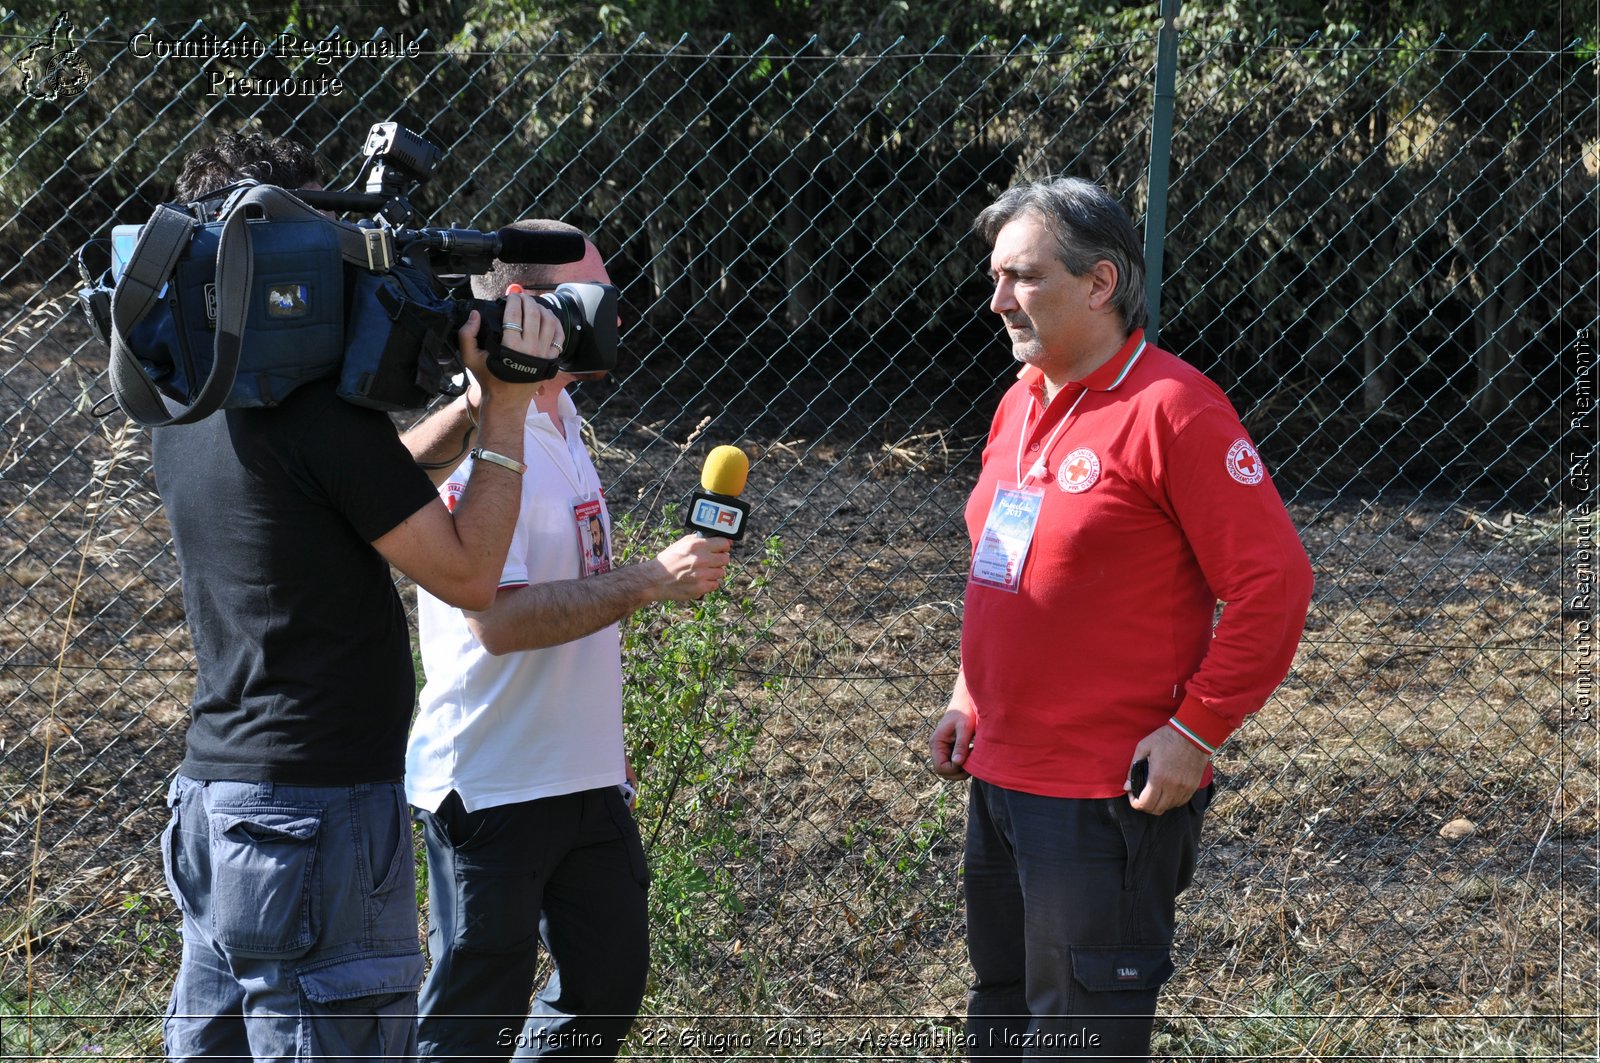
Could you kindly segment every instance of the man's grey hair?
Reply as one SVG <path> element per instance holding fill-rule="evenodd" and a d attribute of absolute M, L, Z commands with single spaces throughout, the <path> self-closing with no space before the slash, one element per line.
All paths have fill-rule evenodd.
<path fill-rule="evenodd" d="M 1059 177 L 1010 188 L 978 215 L 973 228 L 992 249 L 1001 228 L 1025 213 L 1039 219 L 1056 240 L 1057 255 L 1071 274 L 1080 277 L 1090 272 L 1098 261 L 1110 261 L 1117 270 L 1117 282 L 1112 301 L 1129 333 L 1144 326 L 1147 319 L 1142 248 L 1130 218 L 1120 204 L 1101 186 L 1079 178 Z"/>

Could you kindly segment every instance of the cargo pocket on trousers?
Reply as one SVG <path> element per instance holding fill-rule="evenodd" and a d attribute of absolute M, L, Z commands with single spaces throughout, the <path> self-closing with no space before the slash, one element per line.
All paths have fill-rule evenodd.
<path fill-rule="evenodd" d="M 526 952 L 538 936 L 540 888 L 538 861 L 545 858 L 545 845 L 536 825 L 528 825 L 528 803 L 488 807 L 469 813 L 458 805 L 454 809 L 443 807 L 438 815 L 451 843 L 454 880 L 443 899 L 453 905 L 454 947 L 487 956 Z M 450 802 L 460 802 L 453 793 Z"/>
<path fill-rule="evenodd" d="M 368 846 L 369 876 L 374 884 L 366 901 L 369 941 L 373 949 L 396 948 L 415 938 L 417 932 L 416 875 L 413 853 L 413 836 L 409 812 L 402 789 L 395 786 L 392 804 L 374 801 L 365 811 L 363 826 Z"/>
<path fill-rule="evenodd" d="M 320 810 L 244 808 L 211 811 L 211 890 L 210 921 L 214 937 L 226 950 L 248 958 L 288 959 L 307 952 L 316 941 L 318 928 L 317 835 L 321 825 Z"/>
<path fill-rule="evenodd" d="M 178 880 L 178 862 L 180 855 L 176 845 L 178 830 L 178 817 L 175 809 L 172 816 L 161 837 L 163 872 L 165 883 L 174 904 L 180 912 L 188 912 L 189 908 Z"/>
<path fill-rule="evenodd" d="M 183 842 L 181 808 L 185 791 L 196 785 L 189 780 L 177 775 L 170 783 L 165 802 L 169 810 L 169 820 L 160 838 L 164 881 L 175 906 L 182 913 L 193 914 L 183 886 L 185 877 L 193 874 L 192 862 L 187 859 Z"/>
<path fill-rule="evenodd" d="M 1173 972 L 1169 948 L 1162 946 L 1112 946 L 1072 948 L 1072 968 L 1075 982 L 1071 1013 L 1082 1024 L 1076 1033 L 1099 1056 L 1147 1058 L 1159 990 Z"/>
<path fill-rule="evenodd" d="M 424 959 L 420 951 L 384 956 L 359 956 L 298 973 L 301 1001 L 300 1032 L 300 1057 L 304 1059 L 365 1058 L 410 1058 L 416 1054 L 417 993 L 423 977 Z"/>
<path fill-rule="evenodd" d="M 1157 993 L 1174 972 L 1169 948 L 1162 946 L 1078 946 L 1071 950 L 1073 977 L 1086 1006 L 1073 1008 L 1074 1012 L 1103 1015 L 1138 1014 L 1151 1009 Z"/>

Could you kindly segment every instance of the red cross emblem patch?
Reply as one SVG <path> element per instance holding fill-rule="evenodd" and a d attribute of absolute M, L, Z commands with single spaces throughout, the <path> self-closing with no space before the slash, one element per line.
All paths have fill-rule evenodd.
<path fill-rule="evenodd" d="M 1259 455 L 1251 443 L 1247 439 L 1241 438 L 1232 444 L 1228 452 L 1226 462 L 1229 475 L 1238 482 L 1247 486 L 1260 483 L 1265 475 L 1265 467 Z"/>
<path fill-rule="evenodd" d="M 1070 493 L 1080 493 L 1089 489 L 1099 478 L 1101 466 L 1098 456 L 1088 448 L 1078 448 L 1066 456 L 1057 473 L 1057 484 L 1064 491 Z"/>

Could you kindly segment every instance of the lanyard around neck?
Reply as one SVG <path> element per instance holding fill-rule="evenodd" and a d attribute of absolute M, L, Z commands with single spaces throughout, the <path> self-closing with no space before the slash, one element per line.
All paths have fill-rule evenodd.
<path fill-rule="evenodd" d="M 1024 486 L 1027 480 L 1042 476 L 1045 471 L 1045 463 L 1055 443 L 1080 403 L 1090 389 L 1085 385 L 1042 447 L 1039 456 L 1029 471 L 1026 480 L 1022 474 L 1022 453 L 1030 431 L 1031 405 L 1025 416 L 1018 444 L 1015 467 L 1018 487 Z M 1148 344 L 1148 340 L 1141 338 L 1140 343 L 1124 365 L 1120 374 L 1110 387 L 1114 388 L 1122 382 L 1140 358 Z"/>
<path fill-rule="evenodd" d="M 1088 392 L 1088 388 L 1083 388 L 1041 448 L 1041 452 L 1025 478 L 1022 473 L 1022 453 L 1031 429 L 1031 406 L 1025 416 L 1018 444 L 1015 466 L 1018 486 L 1025 486 L 1029 480 L 1041 476 L 1045 470 L 1045 462 L 1057 439 L 1061 434 L 1079 404 Z"/>

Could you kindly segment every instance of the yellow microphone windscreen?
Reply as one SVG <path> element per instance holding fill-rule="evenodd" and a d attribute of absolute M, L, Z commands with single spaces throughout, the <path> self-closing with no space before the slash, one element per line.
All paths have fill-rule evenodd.
<path fill-rule="evenodd" d="M 710 493 L 733 497 L 740 495 L 745 487 L 750 462 L 742 450 L 732 445 L 722 445 L 715 448 L 707 455 L 702 469 L 701 484 L 703 489 Z"/>

